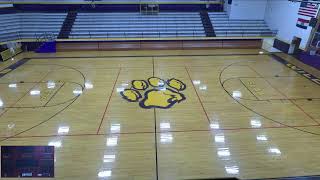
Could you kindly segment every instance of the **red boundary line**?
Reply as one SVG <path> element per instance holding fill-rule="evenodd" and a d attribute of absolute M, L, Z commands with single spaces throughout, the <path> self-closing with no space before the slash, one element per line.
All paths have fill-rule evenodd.
<path fill-rule="evenodd" d="M 97 133 L 91 134 L 80 134 L 60 135 L 44 135 L 24 136 L 19 136 L 13 137 L 10 139 L 19 138 L 33 138 L 52 137 L 70 137 L 89 136 L 98 136 L 115 135 L 119 135 L 124 134 L 122 135 L 139 134 L 154 134 L 155 132 L 153 131 L 147 131 L 143 132 L 133 132 L 113 133 L 109 133 L 95 134 Z M 181 133 L 200 132 L 213 132 L 228 131 L 232 131 L 251 130 L 255 130 L 274 129 L 290 129 L 290 127 L 284 126 L 268 126 L 270 127 L 253 128 L 247 127 L 249 128 L 230 128 L 210 130 L 185 130 L 176 130 L 170 131 L 156 132 L 157 133 Z M 293 127 L 319 127 L 320 125 L 304 125 L 302 126 L 290 126 Z M 8 138 L 6 137 L 0 137 L 1 138 Z"/>
<path fill-rule="evenodd" d="M 104 120 L 105 115 L 109 106 L 110 102 L 112 98 L 112 96 L 114 92 L 115 87 L 119 77 L 121 71 L 121 67 L 120 67 L 115 81 L 113 85 L 112 92 L 111 90 L 111 95 L 110 95 L 108 100 L 107 103 L 105 110 L 102 116 L 101 121 L 97 130 L 96 135 L 98 135 L 101 128 L 102 124 Z"/>
<path fill-rule="evenodd" d="M 190 74 L 187 67 L 185 65 L 185 69 L 188 75 L 192 85 L 197 96 L 201 105 L 206 116 L 209 123 L 211 122 L 211 121 L 206 111 L 199 95 L 197 91 L 195 86 L 194 85 Z"/>

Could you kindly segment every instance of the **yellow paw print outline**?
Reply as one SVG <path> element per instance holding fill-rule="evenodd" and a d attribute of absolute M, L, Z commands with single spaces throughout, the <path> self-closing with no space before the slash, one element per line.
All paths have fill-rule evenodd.
<path fill-rule="evenodd" d="M 120 93 L 123 98 L 129 102 L 139 102 L 139 107 L 147 109 L 155 108 L 166 109 L 170 108 L 177 103 L 184 101 L 187 98 L 180 92 L 186 89 L 186 85 L 181 81 L 177 79 L 173 78 L 166 81 L 157 77 L 150 77 L 147 81 L 143 80 L 133 80 L 131 83 L 132 87 L 121 92 Z M 143 97 L 141 92 L 141 91 L 144 91 Z"/>

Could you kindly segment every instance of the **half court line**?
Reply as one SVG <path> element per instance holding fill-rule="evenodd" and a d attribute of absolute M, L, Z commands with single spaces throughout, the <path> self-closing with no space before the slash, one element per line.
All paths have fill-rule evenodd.
<path fill-rule="evenodd" d="M 157 180 L 159 179 L 159 175 L 158 160 L 158 144 L 157 127 L 157 121 L 156 108 L 153 108 L 154 112 L 154 133 L 155 149 L 155 157 L 156 173 L 156 178 Z M 155 61 L 153 56 L 152 58 L 152 67 L 153 77 L 155 77 Z"/>

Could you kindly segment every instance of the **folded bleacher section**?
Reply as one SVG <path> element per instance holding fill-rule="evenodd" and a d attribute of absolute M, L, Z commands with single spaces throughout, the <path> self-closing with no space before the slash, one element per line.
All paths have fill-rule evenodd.
<path fill-rule="evenodd" d="M 138 13 L 78 13 L 77 18 L 74 24 L 69 38 L 134 38 L 177 37 L 204 37 L 206 36 L 199 13 L 197 12 L 187 12 L 189 13 L 181 12 L 168 12 L 164 13 L 160 13 L 151 15 L 147 15 Z"/>
<path fill-rule="evenodd" d="M 0 22 L 2 22 L 0 25 L 1 32 L 0 33 L 1 42 L 22 39 L 36 39 L 40 37 L 45 33 L 53 35 L 56 38 L 58 35 L 67 13 L 17 13 L 15 14 L 4 14 L 0 15 Z"/>
<path fill-rule="evenodd" d="M 217 37 L 241 37 L 260 36 L 274 36 L 276 32 L 270 30 L 264 20 L 239 20 L 229 19 L 229 16 L 224 12 L 210 12 L 209 15 L 210 18 L 213 26 L 214 27 L 214 31 Z"/>
<path fill-rule="evenodd" d="M 207 11 L 204 11 L 200 12 L 200 14 L 203 26 L 207 37 L 214 37 L 216 36 L 214 30 L 209 16 Z"/>
<path fill-rule="evenodd" d="M 263 20 L 231 20 L 225 12 L 193 12 L 161 12 L 157 14 L 142 14 L 138 12 L 122 13 L 76 12 L 69 12 L 68 17 L 66 13 L 26 13 L 0 14 L 0 30 L 0 42 L 4 42 L 8 41 L 17 40 L 39 39 L 44 34 L 52 34 L 55 40 L 60 33 L 59 38 L 63 39 L 72 38 L 78 38 L 82 39 L 89 38 L 154 38 L 177 37 L 233 37 L 264 36 L 274 36 L 275 32 L 270 29 Z"/>
<path fill-rule="evenodd" d="M 0 17 L 0 38 L 0 42 L 4 42 L 14 40 L 19 39 L 20 25 L 20 16 L 16 14 L 1 14 Z"/>
<path fill-rule="evenodd" d="M 75 11 L 69 11 L 64 21 L 59 34 L 58 37 L 60 39 L 66 39 L 68 38 L 70 34 L 74 23 L 77 16 L 77 12 Z"/>

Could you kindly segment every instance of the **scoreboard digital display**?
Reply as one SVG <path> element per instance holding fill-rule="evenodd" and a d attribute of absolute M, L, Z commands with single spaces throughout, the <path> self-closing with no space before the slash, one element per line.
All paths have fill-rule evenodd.
<path fill-rule="evenodd" d="M 37 177 L 47 178 L 54 177 L 54 146 L 1 146 L 1 177 L 18 177 L 22 178 Z"/>

